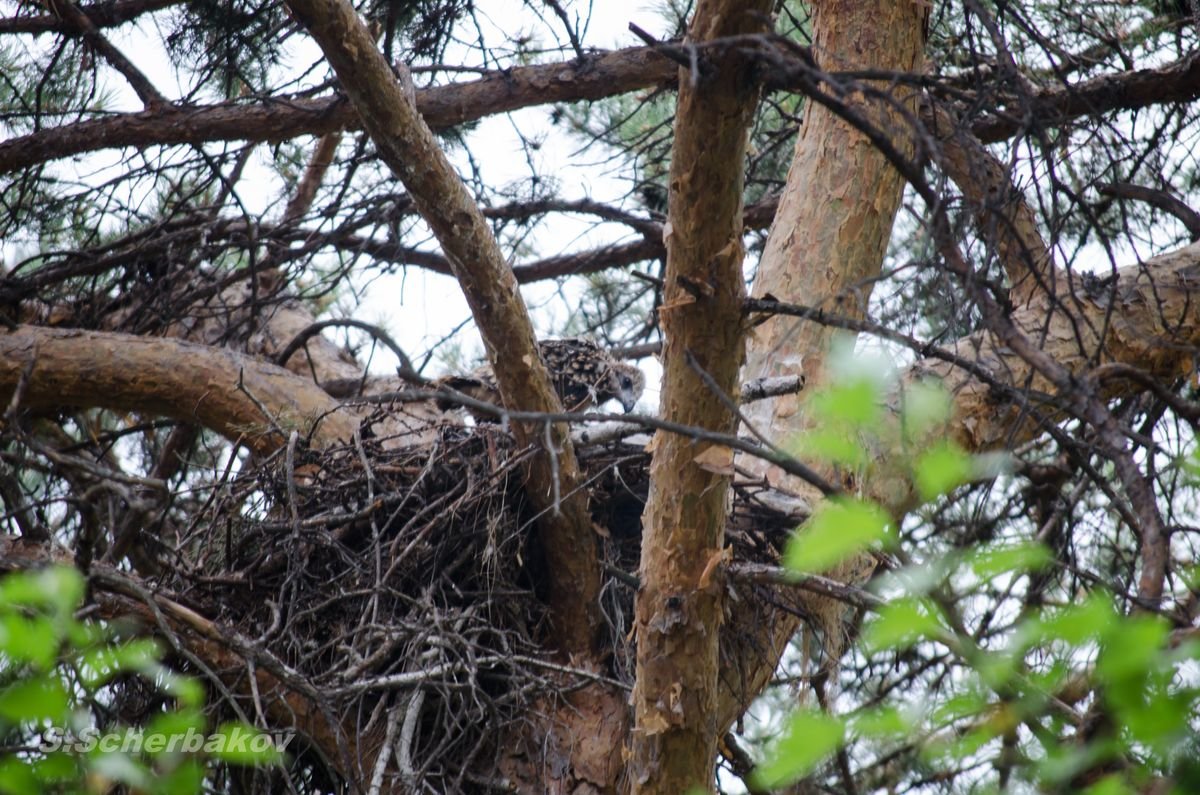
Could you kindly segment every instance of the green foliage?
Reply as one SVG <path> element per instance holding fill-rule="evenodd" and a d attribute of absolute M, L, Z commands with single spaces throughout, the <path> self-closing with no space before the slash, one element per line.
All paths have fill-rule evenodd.
<path fill-rule="evenodd" d="M 1037 540 L 993 540 L 921 561 L 916 551 L 897 548 L 892 516 L 868 499 L 830 499 L 796 534 L 785 553 L 785 565 L 804 573 L 819 572 L 863 550 L 891 544 L 906 565 L 875 583 L 883 602 L 865 619 L 859 648 L 869 664 L 882 665 L 920 649 L 957 660 L 954 686 L 920 692 L 891 691 L 837 715 L 809 708 L 797 712 L 756 773 L 756 784 L 778 788 L 813 774 L 841 747 L 859 759 L 904 756 L 929 780 L 974 768 L 1005 769 L 1004 780 L 1042 791 L 1104 793 L 1140 792 L 1153 777 L 1172 777 L 1180 794 L 1196 781 L 1196 716 L 1200 714 L 1200 683 L 1195 674 L 1200 642 L 1174 642 L 1167 619 L 1122 604 L 1100 586 L 1063 603 L 1029 608 L 1013 618 L 1000 643 L 985 650 L 964 623 L 963 600 L 989 588 L 1011 589 L 1018 581 L 1038 578 L 1055 560 L 1050 550 Z M 847 361 L 844 353 L 835 386 L 810 399 L 809 408 L 821 429 L 799 445 L 831 464 L 907 473 L 917 497 L 930 507 L 973 479 L 999 471 L 988 457 L 971 456 L 937 431 L 947 423 L 949 400 L 934 387 L 924 385 L 895 400 L 896 386 L 871 373 L 876 367 Z"/>
<path fill-rule="evenodd" d="M 268 89 L 272 67 L 279 60 L 282 40 L 276 35 L 285 18 L 282 5 L 248 0 L 195 0 L 182 6 L 175 16 L 173 30 L 167 34 L 165 42 L 174 62 L 185 64 L 201 80 L 201 84 L 215 88 L 223 98 L 232 99 L 244 92 L 260 92 Z"/>
<path fill-rule="evenodd" d="M 785 563 L 796 571 L 813 573 L 822 571 L 863 550 L 885 540 L 888 534 L 889 516 L 875 504 L 867 501 L 847 499 L 831 499 L 818 510 L 805 526 L 803 533 L 795 537 L 785 552 Z"/>
<path fill-rule="evenodd" d="M 773 760 L 756 771 L 756 784 L 761 787 L 775 788 L 789 783 L 808 773 L 827 756 L 835 751 L 844 741 L 845 724 L 839 719 L 814 710 L 800 710 L 793 715 L 786 733 L 779 741 L 774 749 Z"/>
<path fill-rule="evenodd" d="M 158 795 L 189 795 L 203 791 L 212 764 L 262 765 L 279 763 L 283 756 L 266 737 L 243 723 L 225 723 L 210 734 L 204 711 L 205 691 L 199 680 L 173 672 L 162 664 L 162 645 L 148 638 L 124 638 L 110 627 L 76 619 L 74 614 L 83 597 L 85 581 L 73 568 L 53 567 L 38 571 L 12 573 L 0 580 L 0 737 L 7 749 L 0 754 L 0 793 L 21 794 L 56 791 L 107 791 L 116 785 Z M 161 697 L 165 706 L 140 727 L 97 721 L 89 708 L 106 704 L 116 683 L 132 679 L 140 679 Z"/>

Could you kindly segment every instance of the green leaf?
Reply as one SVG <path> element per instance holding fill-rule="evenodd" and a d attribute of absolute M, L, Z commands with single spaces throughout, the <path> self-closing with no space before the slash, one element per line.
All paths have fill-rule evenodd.
<path fill-rule="evenodd" d="M 178 700 L 181 707 L 198 708 L 204 704 L 206 696 L 204 688 L 196 678 L 178 674 L 163 666 L 157 666 L 153 676 L 159 682 L 159 686 L 162 691 L 173 696 Z M 151 675 L 146 671 L 144 675 Z"/>
<path fill-rule="evenodd" d="M 27 663 L 40 670 L 47 670 L 56 659 L 62 638 L 60 631 L 53 621 L 45 616 L 28 617 L 13 613 L 0 615 L 0 649 L 15 663 Z"/>
<path fill-rule="evenodd" d="M 951 416 L 952 402 L 949 394 L 940 383 L 933 381 L 919 381 L 903 392 L 903 414 L 904 426 L 909 438 L 919 439 L 932 430 L 945 424 Z"/>
<path fill-rule="evenodd" d="M 1059 638 L 1073 645 L 1079 645 L 1088 640 L 1101 638 L 1106 635 L 1114 624 L 1119 621 L 1119 616 L 1114 610 L 1109 597 L 1102 593 L 1095 593 L 1088 597 L 1082 604 L 1069 606 L 1042 617 L 1042 633 L 1047 637 Z"/>
<path fill-rule="evenodd" d="M 1083 791 L 1083 795 L 1133 795 L 1134 791 L 1124 781 L 1121 776 L 1115 774 L 1106 777 L 1093 784 Z"/>
<path fill-rule="evenodd" d="M 203 785 L 207 766 L 200 760 L 192 756 L 183 760 L 174 768 L 166 772 L 156 771 L 155 778 L 155 784 L 157 795 L 195 795 L 204 791 Z"/>
<path fill-rule="evenodd" d="M 0 605 L 20 605 L 51 608 L 59 617 L 69 617 L 80 602 L 84 591 L 84 579 L 78 572 L 68 567 L 54 566 L 34 572 L 17 572 L 0 579 Z"/>
<path fill-rule="evenodd" d="M 1195 715 L 1195 704 L 1192 698 L 1172 694 L 1164 687 L 1155 687 L 1131 692 L 1133 688 L 1126 687 L 1109 688 L 1106 692 L 1109 702 L 1114 704 L 1113 711 L 1118 722 L 1129 734 L 1132 739 L 1163 754 L 1169 754 L 1173 748 L 1189 735 L 1189 722 Z M 1113 692 L 1120 689 L 1125 689 L 1123 693 Z"/>
<path fill-rule="evenodd" d="M 1042 543 L 1030 541 L 1021 543 L 998 546 L 983 547 L 969 554 L 966 559 L 974 573 L 982 580 L 987 581 L 1001 575 L 1013 572 L 1029 572 L 1043 569 L 1053 560 L 1053 556 Z"/>
<path fill-rule="evenodd" d="M 1082 746 L 1064 743 L 1047 746 L 1047 756 L 1038 766 L 1037 770 L 1041 779 L 1050 786 L 1045 789 L 1058 790 L 1055 785 L 1069 781 L 1083 771 L 1119 755 L 1119 749 L 1113 743 L 1105 741 L 1094 741 Z"/>
<path fill-rule="evenodd" d="M 906 648 L 923 639 L 936 638 L 942 634 L 942 626 L 936 617 L 937 610 L 926 601 L 913 598 L 903 598 L 889 603 L 882 608 L 864 631 L 864 641 L 867 647 L 873 651 L 895 648 Z"/>
<path fill-rule="evenodd" d="M 185 708 L 177 711 L 165 713 L 156 716 L 146 725 L 145 734 L 160 734 L 169 737 L 180 737 L 174 749 L 163 748 L 163 753 L 170 753 L 177 752 L 182 749 L 182 744 L 189 733 L 198 737 L 203 737 L 206 727 L 206 721 L 202 713 L 197 708 Z"/>
<path fill-rule="evenodd" d="M 828 463 L 856 469 L 862 468 L 869 462 L 864 445 L 852 437 L 849 433 L 832 426 L 825 426 L 805 433 L 799 439 L 794 446 L 796 457 L 818 459 Z"/>
<path fill-rule="evenodd" d="M 898 738 L 907 736 L 914 726 L 914 722 L 899 709 L 892 705 L 882 705 L 877 707 L 866 709 L 856 714 L 851 720 L 850 727 L 857 736 L 872 738 Z"/>
<path fill-rule="evenodd" d="M 1096 674 L 1101 681 L 1112 684 L 1127 678 L 1140 678 L 1156 666 L 1163 652 L 1169 627 L 1165 621 L 1155 616 L 1140 615 L 1127 618 L 1113 623 L 1096 665 Z"/>
<path fill-rule="evenodd" d="M 965 760 L 975 754 L 983 747 L 998 736 L 997 728 L 989 721 L 985 722 L 948 741 L 939 751 L 942 756 L 959 761 Z"/>
<path fill-rule="evenodd" d="M 1021 658 L 1002 651 L 997 651 L 982 657 L 976 664 L 976 671 L 984 683 L 994 690 L 1004 689 L 1010 687 L 1021 665 Z"/>
<path fill-rule="evenodd" d="M 200 710 L 193 708 L 187 708 L 157 715 L 146 724 L 146 731 L 168 734 L 185 733 L 190 730 L 202 733 L 205 731 L 207 723 L 205 716 Z"/>
<path fill-rule="evenodd" d="M 34 772 L 34 768 L 25 762 L 13 756 L 0 757 L 0 791 L 9 795 L 32 795 L 43 791 L 41 784 Z"/>
<path fill-rule="evenodd" d="M 878 424 L 881 413 L 880 399 L 881 395 L 880 385 L 871 379 L 859 377 L 842 380 L 813 395 L 809 401 L 809 411 L 815 419 L 856 428 L 874 429 Z"/>
<path fill-rule="evenodd" d="M 93 689 L 106 683 L 115 676 L 129 671 L 148 672 L 153 671 L 163 653 L 160 644 L 152 639 L 144 638 L 117 645 L 108 645 L 86 652 L 82 659 L 82 679 L 85 687 Z"/>
<path fill-rule="evenodd" d="M 770 759 L 756 770 L 753 780 L 756 786 L 769 789 L 785 786 L 805 776 L 842 744 L 845 726 L 842 720 L 817 711 L 803 710 L 792 716 L 788 730 L 771 752 Z"/>
<path fill-rule="evenodd" d="M 69 716 L 69 704 L 67 694 L 61 681 L 54 677 L 42 675 L 13 683 L 0 691 L 0 716 L 14 723 L 30 721 L 46 721 L 59 726 L 64 725 Z"/>
<path fill-rule="evenodd" d="M 986 710 L 990 707 L 991 702 L 987 693 L 976 689 L 968 689 L 947 699 L 932 710 L 931 716 L 934 722 L 940 724 L 946 724 L 965 719 L 972 719 Z"/>
<path fill-rule="evenodd" d="M 784 555 L 785 565 L 797 571 L 812 573 L 824 571 L 858 552 L 886 539 L 890 516 L 876 504 L 854 499 L 828 500 L 790 539 Z"/>
<path fill-rule="evenodd" d="M 930 501 L 969 481 L 973 473 L 972 458 L 954 443 L 946 441 L 936 445 L 918 456 L 914 466 L 914 482 L 923 501 Z"/>
<path fill-rule="evenodd" d="M 68 783 L 79 779 L 82 771 L 80 759 L 74 755 L 64 752 L 53 752 L 40 759 L 36 760 L 32 766 L 35 776 L 44 784 Z"/>
<path fill-rule="evenodd" d="M 247 724 L 236 722 L 224 723 L 209 738 L 204 749 L 213 757 L 233 764 L 252 765 L 270 764 L 281 762 L 283 757 L 281 752 L 275 748 L 270 736 Z"/>

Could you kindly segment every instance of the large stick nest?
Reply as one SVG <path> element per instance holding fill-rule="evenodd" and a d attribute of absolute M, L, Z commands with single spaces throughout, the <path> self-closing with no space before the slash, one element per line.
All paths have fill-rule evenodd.
<path fill-rule="evenodd" d="M 378 731 L 382 712 L 400 709 L 405 717 L 396 764 L 409 781 L 440 791 L 463 788 L 494 765 L 500 738 L 534 700 L 590 681 L 586 676 L 566 677 L 546 650 L 547 612 L 543 597 L 544 564 L 533 526 L 535 518 L 522 490 L 521 452 L 500 425 L 430 427 L 433 443 L 395 447 L 395 441 L 370 435 L 376 416 L 363 423 L 364 434 L 352 443 L 317 452 L 296 439 L 269 459 L 250 464 L 215 491 L 182 548 L 194 564 L 174 570 L 163 582 L 207 615 L 257 640 L 331 699 L 330 708 L 363 732 Z M 649 458 L 641 444 L 615 442 L 580 450 L 604 561 L 603 607 L 609 626 L 610 670 L 601 674 L 630 686 L 633 677 L 632 616 Z M 739 560 L 772 560 L 792 523 L 755 505 L 752 490 L 740 487 L 729 536 Z M 753 598 L 748 589 L 735 598 Z"/>

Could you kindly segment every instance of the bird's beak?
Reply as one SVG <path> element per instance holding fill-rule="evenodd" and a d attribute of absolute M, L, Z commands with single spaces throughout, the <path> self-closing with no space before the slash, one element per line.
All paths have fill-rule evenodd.
<path fill-rule="evenodd" d="M 629 413 L 633 411 L 636 406 L 637 400 L 636 398 L 628 397 L 622 397 L 621 402 L 625 413 Z"/>

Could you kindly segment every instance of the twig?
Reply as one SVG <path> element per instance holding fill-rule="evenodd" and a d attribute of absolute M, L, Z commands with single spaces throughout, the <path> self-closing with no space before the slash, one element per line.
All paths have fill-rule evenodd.
<path fill-rule="evenodd" d="M 244 394 L 260 412 L 268 423 L 270 430 L 287 439 L 288 435 L 278 425 L 268 409 L 249 389 L 245 384 L 244 379 L 244 368 L 239 368 L 239 373 L 235 388 L 240 392 Z"/>
<path fill-rule="evenodd" d="M 383 344 L 396 356 L 400 363 L 397 369 L 399 375 L 407 381 L 414 383 L 423 384 L 428 383 L 416 370 L 405 352 L 385 330 L 376 325 L 349 318 L 323 320 L 313 323 L 298 333 L 282 350 L 276 358 L 276 364 L 284 366 L 293 354 L 302 347 L 310 339 L 328 327 L 353 327 L 367 332 Z"/>
<path fill-rule="evenodd" d="M 1177 218 L 1187 229 L 1192 243 L 1200 239 L 1200 214 L 1181 200 L 1163 190 L 1158 190 L 1130 183 L 1111 183 L 1098 186 L 1097 190 L 1102 195 L 1143 201 Z"/>
<path fill-rule="evenodd" d="M 388 717 L 383 744 L 377 757 L 373 768 L 367 795 L 380 795 L 384 775 L 392 752 L 393 744 L 400 721 L 401 708 L 397 705 L 388 709 Z M 403 762 L 408 760 L 398 759 L 403 773 L 404 769 Z"/>
<path fill-rule="evenodd" d="M 649 283 L 661 290 L 665 288 L 665 280 L 635 269 L 634 269 L 629 272 L 631 276 L 638 279 Z"/>
<path fill-rule="evenodd" d="M 418 720 L 425 698 L 425 691 L 419 688 L 410 695 L 406 708 L 404 722 L 399 741 L 397 764 L 407 783 L 411 783 L 415 773 L 412 761 L 412 748 L 416 734 Z"/>
<path fill-rule="evenodd" d="M 46 4 L 81 36 L 92 50 L 101 55 L 116 70 L 125 77 L 147 110 L 155 110 L 169 105 L 168 100 L 157 90 L 146 76 L 119 50 L 101 34 L 88 15 L 71 0 L 53 0 Z"/>
<path fill-rule="evenodd" d="M 843 583 L 821 575 L 798 572 L 790 569 L 763 564 L 744 562 L 735 562 L 728 565 L 729 576 L 735 579 L 753 583 L 792 587 L 826 596 L 860 608 L 875 611 L 886 605 L 884 600 L 868 591 L 859 587 Z"/>
<path fill-rule="evenodd" d="M 562 22 L 577 57 L 581 61 L 585 59 L 586 55 L 584 51 L 575 28 L 571 23 L 565 10 L 557 0 L 543 0 L 544 3 L 552 9 Z"/>
<path fill-rule="evenodd" d="M 714 442 L 768 461 L 787 473 L 806 481 L 828 496 L 840 493 L 840 489 L 830 483 L 805 464 L 785 453 L 765 448 L 735 436 L 664 420 L 647 415 L 594 413 L 518 411 L 475 399 L 450 388 L 443 387 L 436 390 L 411 389 L 368 396 L 352 402 L 367 404 L 386 404 L 392 402 L 411 402 L 421 400 L 439 400 L 463 406 L 476 412 L 515 422 L 565 422 L 570 423 L 616 421 L 638 423 L 645 427 L 683 435 L 698 441 Z"/>

